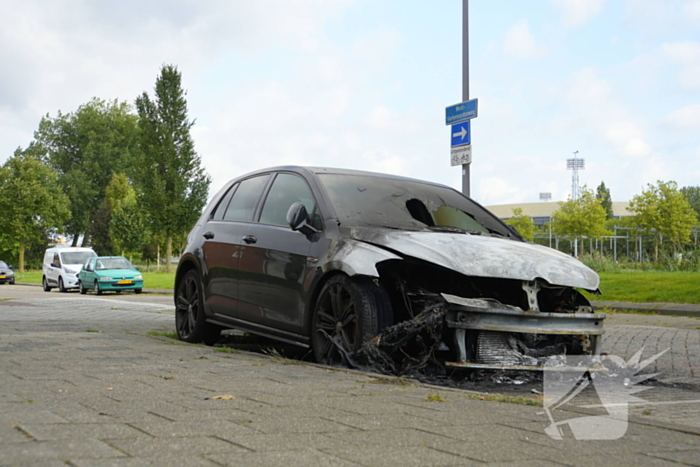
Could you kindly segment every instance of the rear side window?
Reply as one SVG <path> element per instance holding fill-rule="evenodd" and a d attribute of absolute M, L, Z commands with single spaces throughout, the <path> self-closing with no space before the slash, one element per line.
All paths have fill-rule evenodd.
<path fill-rule="evenodd" d="M 215 212 L 213 213 L 211 218 L 215 220 L 222 220 L 223 218 L 231 198 L 233 194 L 238 186 L 238 184 L 234 184 L 222 198 L 216 208 Z"/>
<path fill-rule="evenodd" d="M 253 220 L 257 203 L 268 182 L 270 174 L 250 178 L 240 182 L 238 189 L 234 193 L 232 198 L 224 215 L 223 219 L 231 221 L 241 221 L 248 222 Z"/>
<path fill-rule="evenodd" d="M 304 180 L 300 177 L 295 175 L 282 173 L 278 175 L 275 179 L 264 204 L 260 219 L 260 223 L 282 226 L 288 226 L 286 215 L 291 205 L 295 202 L 302 202 L 312 219 L 313 227 L 320 228 L 320 219 L 314 219 L 316 203 L 310 188 Z"/>

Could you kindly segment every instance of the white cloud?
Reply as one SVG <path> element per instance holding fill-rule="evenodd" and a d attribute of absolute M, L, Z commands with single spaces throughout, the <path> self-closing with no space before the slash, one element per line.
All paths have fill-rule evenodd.
<path fill-rule="evenodd" d="M 545 48 L 539 45 L 530 31 L 529 25 L 527 20 L 521 20 L 509 29 L 506 33 L 503 44 L 504 53 L 509 56 L 520 59 L 535 59 L 542 58 L 545 54 Z"/>
<path fill-rule="evenodd" d="M 666 43 L 661 46 L 662 54 L 671 62 L 680 66 L 678 78 L 679 84 L 685 89 L 700 89 L 700 42 L 690 41 L 679 41 L 681 42 Z"/>
<path fill-rule="evenodd" d="M 601 12 L 606 0 L 554 0 L 554 2 L 562 11 L 562 22 L 565 27 L 572 28 L 581 26 L 589 22 Z"/>
<path fill-rule="evenodd" d="M 673 129 L 680 131 L 686 131 L 697 132 L 700 127 L 700 104 L 696 104 L 683 107 L 672 112 L 666 116 L 665 123 Z"/>
<path fill-rule="evenodd" d="M 500 177 L 491 176 L 479 180 L 477 188 L 479 195 L 479 202 L 486 205 L 501 204 L 509 204 L 521 202 L 529 198 L 521 191 L 520 184 L 512 183 L 507 179 Z"/>

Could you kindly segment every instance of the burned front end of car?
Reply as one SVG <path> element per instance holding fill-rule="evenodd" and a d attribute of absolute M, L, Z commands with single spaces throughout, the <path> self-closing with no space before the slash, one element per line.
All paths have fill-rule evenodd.
<path fill-rule="evenodd" d="M 595 313 L 590 303 L 578 289 L 598 292 L 598 279 L 595 273 L 573 258 L 545 247 L 503 239 L 466 235 L 449 238 L 427 235 L 396 233 L 377 241 L 376 237 L 372 239 L 375 245 L 383 245 L 402 258 L 380 262 L 376 266 L 381 284 L 390 293 L 395 325 L 385 330 L 363 349 L 365 360 L 370 360 L 373 367 L 383 367 L 391 373 L 406 373 L 432 361 L 448 367 L 476 369 L 542 370 L 548 357 L 559 355 L 594 355 L 599 353 L 605 315 Z"/>

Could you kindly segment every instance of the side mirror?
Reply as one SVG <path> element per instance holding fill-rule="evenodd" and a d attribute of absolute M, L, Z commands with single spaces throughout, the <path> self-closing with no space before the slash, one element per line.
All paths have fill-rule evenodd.
<path fill-rule="evenodd" d="M 49 265 L 54 268 L 59 268 L 59 266 L 55 263 L 54 264 L 53 262 Z"/>
<path fill-rule="evenodd" d="M 299 231 L 306 235 L 316 233 L 319 231 L 309 224 L 309 217 L 306 209 L 303 203 L 299 202 L 295 202 L 290 207 L 287 213 L 286 219 L 288 223 L 293 231 Z"/>

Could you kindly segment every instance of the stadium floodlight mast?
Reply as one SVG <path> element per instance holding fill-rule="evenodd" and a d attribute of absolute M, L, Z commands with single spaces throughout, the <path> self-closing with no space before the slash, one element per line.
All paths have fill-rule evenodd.
<path fill-rule="evenodd" d="M 581 169 L 581 170 L 585 169 L 585 159 L 577 158 L 578 150 L 573 152 L 575 158 L 571 159 L 567 159 L 567 170 L 573 170 L 572 181 L 572 198 L 574 201 L 578 199 L 579 189 L 579 183 L 578 170 Z"/>
<path fill-rule="evenodd" d="M 551 200 L 552 196 L 552 194 L 550 193 L 540 193 L 539 196 L 540 201 L 547 202 Z"/>

